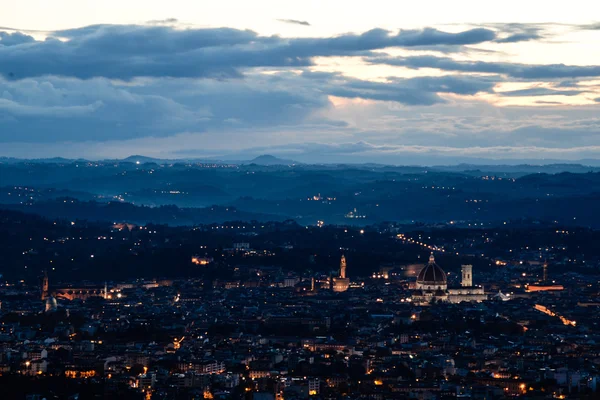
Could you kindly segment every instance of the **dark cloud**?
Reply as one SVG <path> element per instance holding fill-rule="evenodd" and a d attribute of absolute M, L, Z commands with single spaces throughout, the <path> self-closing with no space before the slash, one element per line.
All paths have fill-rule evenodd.
<path fill-rule="evenodd" d="M 306 26 L 310 26 L 311 24 L 307 21 L 291 19 L 278 19 L 277 21 L 285 23 L 299 25 Z"/>
<path fill-rule="evenodd" d="M 427 56 L 394 57 L 382 56 L 366 58 L 368 61 L 375 64 L 383 64 L 401 66 L 414 69 L 427 68 L 433 68 L 447 71 L 500 74 L 519 79 L 560 79 L 569 78 L 592 77 L 600 76 L 600 65 L 584 66 L 578 66 L 561 64 L 541 65 L 535 65 L 497 62 L 471 61 L 458 61 L 448 57 L 440 57 L 425 55 Z"/>
<path fill-rule="evenodd" d="M 26 35 L 20 32 L 8 33 L 0 31 L 0 46 L 13 46 L 18 45 L 35 42 L 34 38 L 28 35 Z"/>
<path fill-rule="evenodd" d="M 313 89 L 287 88 L 261 77 L 254 79 L 220 81 L 208 79 L 149 80 L 135 81 L 133 85 L 122 85 L 104 78 L 86 80 L 52 77 L 34 79 L 30 78 L 16 81 L 0 81 L 0 142 L 104 141 L 109 140 L 121 140 L 144 137 L 163 137 L 186 131 L 202 132 L 207 129 L 222 129 L 226 127 L 255 128 L 301 123 L 314 112 L 329 105 L 326 95 Z"/>
<path fill-rule="evenodd" d="M 528 33 L 524 32 L 522 33 L 518 33 L 512 34 L 506 37 L 497 39 L 496 42 L 499 43 L 512 43 L 528 41 L 541 39 L 543 37 L 536 32 Z"/>
<path fill-rule="evenodd" d="M 68 40 L 51 39 L 27 43 L 27 47 L 13 46 L 0 48 L 0 74 L 18 79 L 29 77 L 49 75 L 68 76 L 80 78 L 102 77 L 128 79 L 141 76 L 156 77 L 240 77 L 239 69 L 250 67 L 298 67 L 311 65 L 313 56 L 349 56 L 372 55 L 371 51 L 392 47 L 437 46 L 454 46 L 481 43 L 495 39 L 495 33 L 489 29 L 478 28 L 456 33 L 449 33 L 430 28 L 419 30 L 401 30 L 395 35 L 383 29 L 374 29 L 359 35 L 347 34 L 329 38 L 296 38 L 290 39 L 260 36 L 251 31 L 226 28 L 212 29 L 176 29 L 166 26 L 96 25 L 54 32 L 52 36 Z"/>
<path fill-rule="evenodd" d="M 564 104 L 564 103 L 556 101 L 548 101 L 539 100 L 535 101 L 536 104 L 545 105 L 560 105 Z"/>
<path fill-rule="evenodd" d="M 500 31 L 500 37 L 495 41 L 498 43 L 510 43 L 523 42 L 535 40 L 539 40 L 545 38 L 548 34 L 547 32 L 548 24 L 534 24 L 512 23 L 506 24 L 493 24 L 490 26 L 494 27 Z"/>
<path fill-rule="evenodd" d="M 49 75 L 70 76 L 79 78 L 106 77 L 110 78 L 129 79 L 139 76 L 165 77 L 240 76 L 237 67 L 262 66 L 296 66 L 307 65 L 309 61 L 275 56 L 269 57 L 261 55 L 260 48 L 256 49 L 249 44 L 258 38 L 254 32 L 231 29 L 176 30 L 169 27 L 111 26 L 98 25 L 79 29 L 56 32 L 56 36 L 70 39 L 65 42 L 53 39 L 28 45 L 26 49 L 15 48 L 13 52 L 8 48 L 0 48 L 0 73 L 7 75 L 12 73 L 15 78 Z"/>
<path fill-rule="evenodd" d="M 579 81 L 575 80 L 566 80 L 554 84 L 555 88 L 556 87 L 572 88 L 579 87 Z"/>
<path fill-rule="evenodd" d="M 497 94 L 504 96 L 513 97 L 539 96 L 550 96 L 555 95 L 570 96 L 574 96 L 587 92 L 578 90 L 556 90 L 548 88 L 540 87 L 536 87 L 534 88 L 530 88 L 518 90 L 497 92 Z"/>
<path fill-rule="evenodd" d="M 127 83 L 101 78 L 84 80 L 58 77 L 28 78 L 20 80 L 0 80 L 0 142 L 100 141 L 146 137 L 164 137 L 187 131 L 197 132 L 225 129 L 253 129 L 315 123 L 342 127 L 346 122 L 319 117 L 331 107 L 328 96 L 365 99 L 425 106 L 446 102 L 439 94 L 448 93 L 472 95 L 482 91 L 492 92 L 495 80 L 484 77 L 419 77 L 407 79 L 392 79 L 386 82 L 374 82 L 345 77 L 337 73 L 306 73 L 300 75 L 293 73 L 263 74 L 249 74 L 241 80 L 139 78 Z"/>
<path fill-rule="evenodd" d="M 600 66 L 538 65 L 457 60 L 432 56 L 390 57 L 376 51 L 391 48 L 445 52 L 474 51 L 469 45 L 534 40 L 548 35 L 543 29 L 514 25 L 489 29 L 481 27 L 452 34 L 434 29 L 388 31 L 376 28 L 361 34 L 347 34 L 326 38 L 284 38 L 277 36 L 261 36 L 252 31 L 232 29 L 176 29 L 167 25 L 177 21 L 152 21 L 151 26 L 96 25 L 54 32 L 42 42 L 22 33 L 0 34 L 0 148 L 27 142 L 22 148 L 36 145 L 44 152 L 44 146 L 66 142 L 80 149 L 88 143 L 112 143 L 113 149 L 120 149 L 122 144 L 154 143 L 155 148 L 188 149 L 187 139 L 194 139 L 196 148 L 205 147 L 207 135 L 216 146 L 245 148 L 299 140 L 310 142 L 309 137 L 346 143 L 305 147 L 306 154 L 366 154 L 374 159 L 383 154 L 393 157 L 414 152 L 426 153 L 436 146 L 479 150 L 496 154 L 517 151 L 517 146 L 545 149 L 572 146 L 600 146 L 597 136 L 600 126 L 596 105 L 555 107 L 542 96 L 558 95 L 573 96 L 598 89 L 578 84 L 577 78 L 600 77 Z M 315 57 L 359 56 L 372 63 L 398 65 L 413 69 L 428 68 L 457 72 L 449 75 L 365 81 L 338 73 L 308 71 Z M 506 97 L 529 96 L 541 98 L 536 103 L 547 107 L 493 107 L 478 99 L 450 95 L 471 96 L 481 93 L 494 93 Z M 535 79 L 547 82 L 539 87 L 495 93 L 498 82 Z M 331 101 L 330 96 L 371 101 Z"/>
<path fill-rule="evenodd" d="M 352 82 L 341 76 L 322 73 L 311 77 L 286 73 L 276 77 L 252 73 L 242 80 L 219 81 L 208 79 L 137 79 L 125 85 L 105 79 L 80 80 L 64 78 L 41 78 L 0 82 L 0 154 L 25 156 L 72 155 L 89 157 L 122 154 L 174 154 L 183 150 L 199 149 L 195 156 L 210 154 L 215 156 L 255 150 L 261 154 L 304 154 L 306 158 L 287 157 L 311 162 L 403 162 L 410 154 L 468 156 L 509 157 L 514 154 L 563 158 L 600 151 L 598 106 L 532 107 L 496 107 L 480 102 L 453 102 L 430 106 L 399 107 L 390 102 L 353 102 L 334 106 L 328 102 L 327 95 L 332 87 L 352 84 L 352 89 L 376 94 L 399 82 L 381 82 L 379 86 L 369 86 L 361 81 Z M 419 82 L 420 86 L 435 88 L 443 82 Z"/>
<path fill-rule="evenodd" d="M 372 30 L 363 35 L 371 33 L 383 42 L 388 44 L 378 48 L 393 47 L 435 46 L 437 45 L 468 45 L 477 44 L 494 40 L 496 37 L 496 33 L 489 29 L 481 28 L 477 28 L 457 33 L 450 33 L 431 28 L 427 28 L 420 30 L 402 30 L 396 35 L 390 36 L 388 31 L 380 30 Z"/>
<path fill-rule="evenodd" d="M 318 82 L 320 90 L 337 97 L 369 99 L 373 100 L 398 102 L 407 105 L 430 105 L 446 102 L 438 93 L 449 93 L 463 95 L 473 95 L 480 92 L 491 92 L 497 81 L 492 78 L 480 77 L 458 76 L 424 77 L 420 77 L 405 79 L 392 79 L 387 82 L 373 82 L 344 77 L 339 74 L 331 73 L 318 73 L 306 72 L 302 75 Z"/>

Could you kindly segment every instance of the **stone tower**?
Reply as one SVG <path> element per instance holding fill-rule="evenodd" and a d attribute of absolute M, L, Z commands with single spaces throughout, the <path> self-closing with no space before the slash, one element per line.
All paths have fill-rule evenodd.
<path fill-rule="evenodd" d="M 344 255 L 341 256 L 340 267 L 340 278 L 346 278 L 346 269 L 347 265 L 346 263 L 346 259 Z"/>
<path fill-rule="evenodd" d="M 45 271 L 44 274 L 43 281 L 42 279 L 41 294 L 41 298 L 42 300 L 46 300 L 49 296 L 49 281 L 47 271 Z"/>
<path fill-rule="evenodd" d="M 472 265 L 462 265 L 461 267 L 462 275 L 461 286 L 464 287 L 471 287 L 473 286 L 472 273 Z"/>

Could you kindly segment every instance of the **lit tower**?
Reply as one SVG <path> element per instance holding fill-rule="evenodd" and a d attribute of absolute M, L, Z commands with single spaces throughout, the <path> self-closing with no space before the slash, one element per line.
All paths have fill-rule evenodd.
<path fill-rule="evenodd" d="M 461 286 L 464 287 L 471 287 L 473 286 L 472 281 L 472 265 L 462 265 L 461 268 L 462 273 L 462 277 Z"/>
<path fill-rule="evenodd" d="M 350 282 L 346 275 L 346 269 L 347 265 L 346 263 L 346 259 L 344 255 L 341 256 L 340 264 L 339 277 L 333 278 L 333 285 L 332 290 L 336 292 L 343 292 L 349 289 Z"/>
<path fill-rule="evenodd" d="M 48 270 L 44 271 L 44 276 L 42 281 L 41 294 L 41 298 L 42 300 L 46 300 L 49 296 L 49 281 L 47 271 Z"/>
<path fill-rule="evenodd" d="M 544 262 L 543 267 L 543 282 L 547 282 L 548 280 L 548 263 L 546 262 Z"/>

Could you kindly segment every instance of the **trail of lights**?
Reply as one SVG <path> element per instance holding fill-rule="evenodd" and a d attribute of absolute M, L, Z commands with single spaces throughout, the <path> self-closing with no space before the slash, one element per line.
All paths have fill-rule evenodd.
<path fill-rule="evenodd" d="M 542 305 L 538 304 L 536 304 L 533 308 L 541 312 L 550 316 L 559 318 L 564 325 L 576 326 L 576 321 L 570 320 L 561 315 L 560 315 L 546 307 Z"/>
<path fill-rule="evenodd" d="M 413 244 L 418 245 L 425 249 L 432 251 L 445 252 L 445 249 L 438 247 L 434 245 L 430 245 L 422 241 L 416 240 L 408 237 L 403 234 L 398 234 L 397 233 L 396 238 L 402 241 L 403 243 L 408 244 Z"/>

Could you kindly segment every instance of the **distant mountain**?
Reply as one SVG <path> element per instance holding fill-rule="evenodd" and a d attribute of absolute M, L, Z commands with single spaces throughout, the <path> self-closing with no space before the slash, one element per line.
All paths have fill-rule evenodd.
<path fill-rule="evenodd" d="M 300 163 L 292 160 L 284 159 L 279 158 L 271 155 L 261 155 L 251 160 L 243 163 L 246 164 L 267 165 L 265 166 L 273 165 L 285 165 L 300 164 Z"/>
<path fill-rule="evenodd" d="M 564 163 L 544 164 L 489 164 L 485 165 L 467 164 L 457 164 L 459 165 L 434 166 L 431 168 L 439 171 L 452 172 L 459 172 L 472 174 L 475 173 L 475 175 L 501 173 L 517 175 L 522 175 L 539 173 L 554 174 L 566 172 L 575 173 L 600 172 L 600 168 L 587 164 Z"/>
<path fill-rule="evenodd" d="M 67 164 L 75 162 L 87 162 L 89 161 L 81 158 L 77 159 L 69 159 L 61 157 L 48 158 L 28 159 L 23 159 L 11 157 L 0 157 L 0 163 L 12 164 L 27 163 L 50 163 L 63 164 Z"/>
<path fill-rule="evenodd" d="M 132 155 L 122 159 L 105 159 L 101 162 L 122 163 L 144 164 L 148 163 L 162 165 L 168 164 L 195 163 L 221 164 L 225 162 L 217 159 L 186 158 L 159 158 L 151 157 L 140 155 Z"/>
<path fill-rule="evenodd" d="M 160 164 L 165 161 L 160 159 L 139 155 L 132 155 L 128 157 L 127 157 L 118 161 L 123 162 L 127 162 L 144 164 L 145 163 L 155 163 Z"/>

